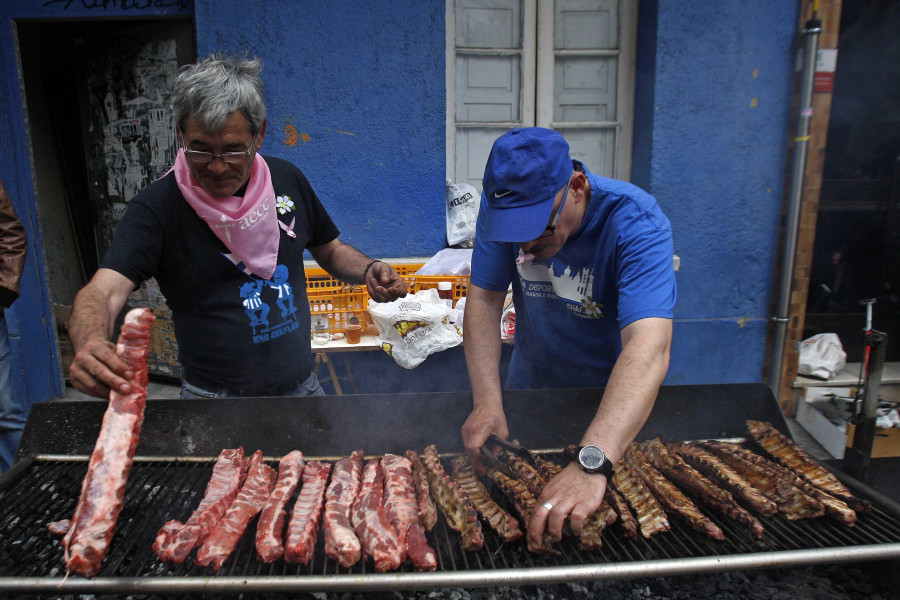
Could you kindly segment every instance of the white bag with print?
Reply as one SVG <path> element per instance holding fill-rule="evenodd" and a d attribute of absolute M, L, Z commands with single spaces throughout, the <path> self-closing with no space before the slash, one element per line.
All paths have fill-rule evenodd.
<path fill-rule="evenodd" d="M 458 316 L 457 311 L 449 306 L 440 298 L 436 289 L 430 288 L 391 302 L 379 303 L 369 299 L 368 311 L 378 331 L 377 338 L 381 348 L 401 366 L 407 369 L 414 368 L 423 362 L 428 355 L 459 345 L 462 341 L 462 330 L 455 325 Z"/>

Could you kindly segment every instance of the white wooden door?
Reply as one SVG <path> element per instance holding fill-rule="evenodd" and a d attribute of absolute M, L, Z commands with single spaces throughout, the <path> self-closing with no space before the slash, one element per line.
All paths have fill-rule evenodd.
<path fill-rule="evenodd" d="M 535 125 L 555 129 L 565 135 L 572 149 L 572 155 L 598 174 L 624 179 L 630 177 L 636 2 L 629 0 L 447 0 L 447 77 L 448 99 L 447 124 L 447 177 L 455 182 L 466 182 L 480 189 L 484 166 L 493 141 L 510 128 Z"/>

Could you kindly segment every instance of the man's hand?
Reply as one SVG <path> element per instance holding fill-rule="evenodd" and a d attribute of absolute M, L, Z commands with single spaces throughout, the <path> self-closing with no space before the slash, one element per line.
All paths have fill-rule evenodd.
<path fill-rule="evenodd" d="M 122 310 L 129 295 L 136 285 L 124 275 L 110 269 L 100 268 L 85 287 L 81 289 L 75 298 L 72 313 L 67 323 L 69 335 L 76 355 L 70 369 L 70 380 L 75 388 L 87 394 L 100 398 L 108 399 L 111 387 L 124 394 L 131 392 L 129 381 L 133 374 L 127 363 L 118 356 L 115 344 L 109 340 L 113 332 L 114 319 Z"/>
<path fill-rule="evenodd" d="M 504 412 L 501 404 L 479 406 L 474 408 L 461 429 L 464 446 L 474 466 L 480 469 L 482 465 L 480 459 L 481 455 L 480 450 L 490 435 L 494 434 L 503 439 L 507 439 L 509 435 L 508 427 Z"/>
<path fill-rule="evenodd" d="M 108 340 L 97 338 L 92 338 L 77 352 L 69 370 L 70 380 L 74 387 L 84 393 L 100 398 L 108 399 L 111 387 L 124 395 L 131 391 L 129 381 L 134 374 L 126 362 L 117 354 L 115 344 Z"/>
<path fill-rule="evenodd" d="M 408 291 L 406 282 L 402 278 L 388 263 L 379 261 L 372 264 L 366 276 L 366 284 L 370 297 L 377 302 L 389 302 L 401 297 L 405 297 Z"/>
<path fill-rule="evenodd" d="M 544 531 L 555 541 L 561 540 L 563 525 L 567 517 L 574 535 L 579 536 L 587 517 L 599 508 L 603 499 L 607 485 L 606 477 L 601 474 L 586 473 L 573 461 L 560 473 L 551 479 L 543 489 L 537 501 L 526 535 L 529 551 L 536 552 L 541 548 Z M 553 507 L 549 511 L 543 503 L 547 503 Z"/>

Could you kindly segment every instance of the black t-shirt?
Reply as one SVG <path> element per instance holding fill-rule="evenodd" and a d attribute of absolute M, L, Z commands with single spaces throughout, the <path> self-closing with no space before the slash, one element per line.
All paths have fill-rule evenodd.
<path fill-rule="evenodd" d="M 277 389 L 272 395 L 288 391 L 307 378 L 314 365 L 310 347 L 310 317 L 303 260 L 303 249 L 327 243 L 338 237 L 339 232 L 302 172 L 286 160 L 265 156 L 272 178 L 279 220 L 293 228 L 295 239 L 281 229 L 276 272 L 270 280 L 247 274 L 224 256 L 229 251 L 183 198 L 172 172 L 152 184 L 131 199 L 101 266 L 119 272 L 138 285 L 147 278 L 155 277 L 172 313 L 184 379 L 198 386 L 235 395 L 257 395 L 256 391 Z"/>

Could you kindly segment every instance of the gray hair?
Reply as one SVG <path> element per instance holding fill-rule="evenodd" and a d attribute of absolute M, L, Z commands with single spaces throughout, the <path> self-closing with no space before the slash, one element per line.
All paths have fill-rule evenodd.
<path fill-rule="evenodd" d="M 188 117 L 192 117 L 200 127 L 211 132 L 216 132 L 223 128 L 232 112 L 239 111 L 249 120 L 251 134 L 256 135 L 261 129 L 266 117 L 266 109 L 263 90 L 263 82 L 259 75 L 263 65 L 259 58 L 231 57 L 216 53 L 199 62 L 182 67 L 177 74 L 172 91 L 173 116 L 178 127 L 183 131 Z"/>

